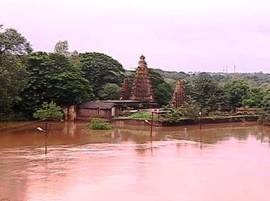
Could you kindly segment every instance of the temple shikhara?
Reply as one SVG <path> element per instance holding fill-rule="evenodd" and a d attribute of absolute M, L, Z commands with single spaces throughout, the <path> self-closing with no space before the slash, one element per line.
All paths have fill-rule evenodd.
<path fill-rule="evenodd" d="M 176 84 L 176 86 L 172 97 L 171 104 L 173 107 L 177 108 L 183 105 L 185 100 L 184 82 L 183 80 L 182 80 L 178 80 Z"/>
<path fill-rule="evenodd" d="M 145 56 L 142 55 L 140 58 L 138 65 L 139 63 L 139 65 L 136 71 L 135 77 L 133 83 L 131 95 L 131 100 L 136 100 L 153 102 L 154 100 L 154 99 L 151 82 L 149 76 L 149 74 L 147 64 L 145 60 Z"/>
<path fill-rule="evenodd" d="M 128 100 L 130 97 L 130 90 L 129 85 L 128 78 L 125 78 L 123 83 L 122 86 L 120 94 L 120 100 Z"/>
<path fill-rule="evenodd" d="M 152 102 L 154 101 L 154 97 L 151 83 L 149 75 L 148 68 L 147 64 L 145 60 L 145 56 L 142 55 L 138 63 L 139 66 L 137 67 L 131 90 L 129 88 L 128 78 L 124 79 L 124 80 L 121 91 L 121 95 L 120 100 L 132 100 L 148 102 Z"/>

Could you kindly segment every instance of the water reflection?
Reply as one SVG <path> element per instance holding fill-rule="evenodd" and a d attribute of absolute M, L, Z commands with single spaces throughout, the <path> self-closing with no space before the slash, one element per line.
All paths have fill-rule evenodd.
<path fill-rule="evenodd" d="M 5 131 L 0 131 L 0 199 L 36 201 L 51 200 L 61 201 L 82 200 L 153 200 L 157 201 L 170 200 L 235 200 L 250 201 L 256 200 L 265 201 L 270 199 L 265 195 L 270 185 L 270 169 L 269 145 L 270 128 L 246 124 L 206 125 L 201 131 L 196 127 L 154 128 L 151 141 L 149 127 L 128 126 L 118 127 L 111 131 L 89 131 L 84 123 L 69 123 L 51 124 L 48 138 L 49 152 L 44 157 L 44 136 L 36 131 L 36 127 L 44 125 L 37 123 L 22 128 Z"/>

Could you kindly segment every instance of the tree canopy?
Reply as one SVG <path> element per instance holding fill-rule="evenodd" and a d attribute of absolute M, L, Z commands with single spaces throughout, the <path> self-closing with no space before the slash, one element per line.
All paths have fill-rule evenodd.
<path fill-rule="evenodd" d="M 50 54 L 42 52 L 38 52 L 30 55 L 27 67 L 27 70 L 29 74 L 29 81 L 26 86 L 25 90 L 23 91 L 24 105 L 25 109 L 32 111 L 37 109 L 44 102 L 48 102 L 53 101 L 62 106 L 66 106 L 74 104 L 78 104 L 84 101 L 93 99 L 93 95 L 91 86 L 88 81 L 88 80 L 83 77 L 83 73 L 77 68 L 73 67 L 69 60 L 65 56 L 57 54 Z"/>
<path fill-rule="evenodd" d="M 93 88 L 94 95 L 99 99 L 103 97 L 100 97 L 100 92 L 104 86 L 104 85 L 108 83 L 112 83 L 116 84 L 120 86 L 124 78 L 125 73 L 124 75 L 125 70 L 124 70 L 122 65 L 116 60 L 109 56 L 101 53 L 94 52 L 90 53 L 84 53 L 79 55 L 80 57 L 80 62 L 81 68 L 85 75 L 85 77 L 89 82 Z"/>
<path fill-rule="evenodd" d="M 25 67 L 26 62 L 26 58 L 25 58 L 28 53 L 32 51 L 30 43 L 26 39 L 26 38 L 19 33 L 14 29 L 7 29 L 3 30 L 1 25 L 0 28 L 0 81 L 1 85 L 0 90 L 0 119 L 8 119 L 11 114 L 15 106 L 21 99 L 19 95 L 24 88 L 27 81 L 27 75 Z"/>

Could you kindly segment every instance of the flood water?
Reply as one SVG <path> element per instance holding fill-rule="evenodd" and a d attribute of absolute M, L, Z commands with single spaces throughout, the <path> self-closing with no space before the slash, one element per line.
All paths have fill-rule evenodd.
<path fill-rule="evenodd" d="M 105 200 L 116 201 L 205 201 L 269 201 L 270 179 L 270 128 L 247 124 L 204 125 L 202 130 L 198 130 L 198 126 L 165 128 L 154 128 L 152 140 L 149 136 L 149 128 L 142 126 L 129 126 L 121 125 L 110 131 L 89 131 L 84 123 L 62 123 L 50 125 L 48 138 L 36 130 L 40 123 L 36 123 L 7 131 L 0 130 L 0 200 L 21 201 L 101 201 Z M 44 148 L 45 140 L 48 146 L 48 154 L 44 155 Z"/>

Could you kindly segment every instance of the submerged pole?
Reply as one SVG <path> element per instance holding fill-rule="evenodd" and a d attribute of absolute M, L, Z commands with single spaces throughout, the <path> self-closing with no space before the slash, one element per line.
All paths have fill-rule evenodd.
<path fill-rule="evenodd" d="M 153 120 L 154 112 L 152 112 L 151 119 L 151 123 L 150 136 L 152 138 L 153 124 Z"/>
<path fill-rule="evenodd" d="M 199 126 L 201 130 L 202 128 L 201 119 L 202 113 L 203 112 L 199 112 Z"/>
<path fill-rule="evenodd" d="M 45 122 L 45 156 L 47 153 L 47 145 L 48 131 L 48 122 Z"/>

